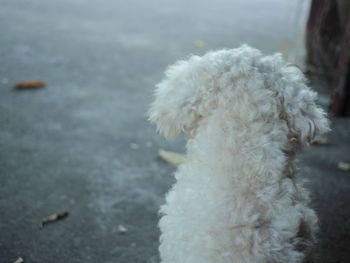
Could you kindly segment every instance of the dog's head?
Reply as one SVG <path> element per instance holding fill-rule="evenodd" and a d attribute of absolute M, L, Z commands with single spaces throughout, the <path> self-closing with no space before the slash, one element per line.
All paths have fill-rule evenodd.
<path fill-rule="evenodd" d="M 158 130 L 167 138 L 175 138 L 182 132 L 191 136 L 196 129 L 200 120 L 210 115 L 213 110 L 223 104 L 233 110 L 241 110 L 246 109 L 247 118 L 254 119 L 254 114 L 259 115 L 267 109 L 278 113 L 272 115 L 285 121 L 289 129 L 290 137 L 297 139 L 301 146 L 309 142 L 316 136 L 328 130 L 328 123 L 323 110 L 316 106 L 315 101 L 316 94 L 307 87 L 302 73 L 296 67 L 285 66 L 280 55 L 263 57 L 258 50 L 245 46 L 235 49 L 210 52 L 201 57 L 195 55 L 184 61 L 180 61 L 169 67 L 166 72 L 166 78 L 158 84 L 155 93 L 155 100 L 151 106 L 149 117 L 151 121 L 156 123 Z M 263 116 L 255 116 L 259 119 L 270 114 L 265 112 Z M 271 103 L 271 107 L 265 106 Z"/>

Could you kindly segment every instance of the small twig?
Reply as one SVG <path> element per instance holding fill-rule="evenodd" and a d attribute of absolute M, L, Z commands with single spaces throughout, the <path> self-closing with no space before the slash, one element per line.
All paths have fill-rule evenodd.
<path fill-rule="evenodd" d="M 58 220 L 62 220 L 66 218 L 69 214 L 69 213 L 70 212 L 66 211 L 62 213 L 56 213 L 42 219 L 40 223 L 40 228 L 42 229 L 46 224 L 58 221 Z"/>

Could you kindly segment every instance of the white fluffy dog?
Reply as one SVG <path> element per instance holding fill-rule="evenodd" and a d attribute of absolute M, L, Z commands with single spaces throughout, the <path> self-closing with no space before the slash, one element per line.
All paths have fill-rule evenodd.
<path fill-rule="evenodd" d="M 297 177 L 294 161 L 295 153 L 306 145 L 317 135 L 326 132 L 329 127 L 324 111 L 315 105 L 316 94 L 305 85 L 305 77 L 295 66 L 285 65 L 280 54 L 265 57 L 257 50 L 245 45 L 237 49 L 210 52 L 201 57 L 193 56 L 186 61 L 179 61 L 166 70 L 166 77 L 157 87 L 154 101 L 150 110 L 150 120 L 156 123 L 158 130 L 168 138 L 173 138 L 184 132 L 187 139 L 187 161 L 181 165 L 175 175 L 177 181 L 166 197 L 166 203 L 160 210 L 162 217 L 159 224 L 162 233 L 160 239 L 160 251 L 161 261 L 165 263 L 235 263 L 302 262 L 310 251 L 315 238 L 318 220 L 314 211 L 308 207 L 309 200 L 308 194 Z"/>

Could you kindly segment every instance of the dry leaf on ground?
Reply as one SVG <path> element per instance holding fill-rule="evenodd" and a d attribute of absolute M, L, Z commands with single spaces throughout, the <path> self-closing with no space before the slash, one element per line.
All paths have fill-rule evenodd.
<path fill-rule="evenodd" d="M 175 167 L 177 167 L 181 164 L 186 161 L 186 158 L 184 154 L 181 154 L 173 152 L 167 151 L 160 149 L 159 152 L 159 157 L 166 162 Z"/>
<path fill-rule="evenodd" d="M 195 46 L 199 48 L 202 48 L 204 46 L 204 42 L 201 40 L 196 40 L 195 42 Z"/>
<path fill-rule="evenodd" d="M 350 163 L 342 162 L 338 162 L 338 168 L 341 170 L 346 171 L 350 171 Z"/>
<path fill-rule="evenodd" d="M 315 139 L 312 143 L 312 144 L 319 145 L 327 145 L 329 142 L 327 138 L 325 137 L 319 137 Z"/>
<path fill-rule="evenodd" d="M 118 225 L 118 232 L 121 233 L 126 233 L 128 231 L 127 228 L 126 228 L 122 225 Z"/>
<path fill-rule="evenodd" d="M 23 258 L 19 257 L 14 263 L 23 263 L 24 262 Z"/>
<path fill-rule="evenodd" d="M 24 81 L 16 83 L 17 84 L 13 87 L 18 90 L 29 89 L 34 89 L 41 88 L 45 86 L 45 83 L 41 81 L 35 80 L 31 80 L 27 81 Z"/>

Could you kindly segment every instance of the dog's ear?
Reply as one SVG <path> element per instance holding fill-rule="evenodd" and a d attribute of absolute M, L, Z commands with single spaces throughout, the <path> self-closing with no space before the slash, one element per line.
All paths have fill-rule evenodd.
<path fill-rule="evenodd" d="M 182 132 L 189 133 L 194 127 L 197 121 L 200 117 L 200 113 L 198 111 L 202 99 L 200 90 L 202 85 L 203 73 L 201 67 L 202 63 L 201 62 L 202 58 L 197 56 L 192 56 L 188 61 L 179 61 L 167 69 L 165 79 L 156 86 L 155 99 L 151 106 L 149 113 L 149 120 L 157 124 L 157 130 L 169 139 L 174 139 Z"/>
<path fill-rule="evenodd" d="M 317 106 L 315 102 L 317 95 L 318 94 L 307 87 L 304 75 L 299 69 L 293 66 L 284 66 L 281 72 L 283 77 L 282 78 L 284 88 L 282 97 L 281 98 L 284 110 L 284 117 L 287 121 L 291 135 L 297 139 L 301 145 L 305 145 L 311 142 L 315 137 L 324 133 L 330 130 L 329 126 L 329 122 L 323 109 Z"/>

